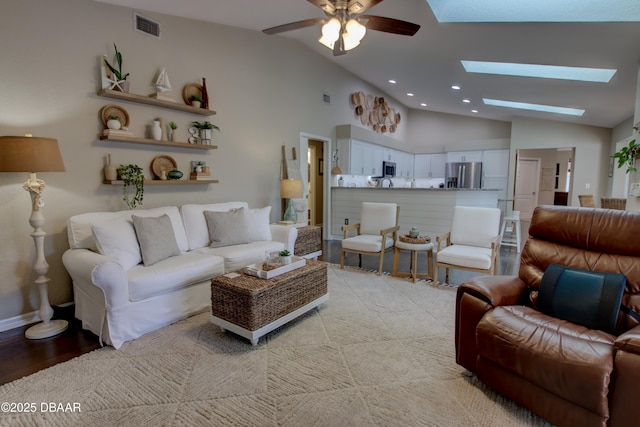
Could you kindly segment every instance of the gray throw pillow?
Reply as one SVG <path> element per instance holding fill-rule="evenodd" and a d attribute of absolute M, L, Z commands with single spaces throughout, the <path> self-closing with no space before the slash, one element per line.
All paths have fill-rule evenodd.
<path fill-rule="evenodd" d="M 243 208 L 238 209 L 232 209 L 226 212 L 208 211 L 204 211 L 204 215 L 206 220 L 211 242 L 210 247 L 218 247 L 250 243 L 247 235 L 246 216 Z"/>
<path fill-rule="evenodd" d="M 173 256 L 180 255 L 180 251 L 175 236 L 171 220 L 167 214 L 157 217 L 144 217 L 132 215 L 133 223 L 140 247 L 143 262 L 146 267 Z"/>

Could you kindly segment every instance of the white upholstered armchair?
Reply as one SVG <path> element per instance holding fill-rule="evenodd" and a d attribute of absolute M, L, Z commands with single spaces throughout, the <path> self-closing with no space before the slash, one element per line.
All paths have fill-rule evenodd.
<path fill-rule="evenodd" d="M 436 274 L 438 274 L 440 267 L 445 267 L 445 282 L 448 282 L 449 268 L 460 269 L 494 275 L 499 259 L 500 235 L 500 220 L 501 210 L 496 208 L 457 206 L 454 209 L 451 231 L 437 237 Z M 443 242 L 447 247 L 442 247 Z"/>
<path fill-rule="evenodd" d="M 399 207 L 394 203 L 384 203 L 362 202 L 360 223 L 342 226 L 343 235 L 341 259 L 341 268 L 344 268 L 345 256 L 347 252 L 357 253 L 360 257 L 359 262 L 359 266 L 361 266 L 361 256 L 366 255 L 379 256 L 379 264 L 378 275 L 381 275 L 383 265 L 384 253 L 393 248 L 399 228 L 398 222 L 399 214 Z M 349 237 L 349 231 L 356 230 L 357 235 Z"/>

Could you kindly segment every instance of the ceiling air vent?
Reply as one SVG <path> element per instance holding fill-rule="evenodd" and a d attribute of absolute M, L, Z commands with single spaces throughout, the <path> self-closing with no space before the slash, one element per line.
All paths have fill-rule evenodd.
<path fill-rule="evenodd" d="M 160 40 L 160 24 L 157 22 L 136 13 L 134 13 L 134 29 L 142 32 L 152 36 Z"/>

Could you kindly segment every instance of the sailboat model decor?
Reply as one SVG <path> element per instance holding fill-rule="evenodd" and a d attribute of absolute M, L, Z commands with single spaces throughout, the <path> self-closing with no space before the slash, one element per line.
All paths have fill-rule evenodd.
<path fill-rule="evenodd" d="M 150 97 L 160 100 L 172 102 L 177 102 L 175 98 L 169 93 L 172 89 L 168 75 L 165 68 L 163 67 L 158 76 L 153 86 L 156 92 L 149 94 L 149 98 Z"/>

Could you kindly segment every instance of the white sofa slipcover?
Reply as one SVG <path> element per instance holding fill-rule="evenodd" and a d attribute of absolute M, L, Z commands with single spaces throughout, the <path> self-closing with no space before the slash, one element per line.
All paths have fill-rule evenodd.
<path fill-rule="evenodd" d="M 181 210 L 174 206 L 132 211 L 86 213 L 73 216 L 68 221 L 68 237 L 70 248 L 63 254 L 63 262 L 72 279 L 73 285 L 76 317 L 81 320 L 83 328 L 91 331 L 100 337 L 101 341 L 120 349 L 123 343 L 202 311 L 210 310 L 210 278 L 263 259 L 266 250 L 281 250 L 286 248 L 292 252 L 297 234 L 297 228 L 270 224 L 272 240 L 210 249 L 209 235 L 203 212 L 207 210 L 226 211 L 233 208 L 248 207 L 244 201 L 204 205 L 184 205 Z M 137 216 L 158 217 L 165 214 L 170 218 L 180 255 L 171 257 L 149 266 L 139 264 L 127 269 L 120 262 L 99 253 L 91 228 L 92 224 L 104 224 L 110 221 L 129 221 L 132 214 Z"/>

